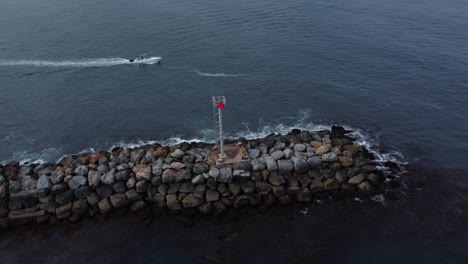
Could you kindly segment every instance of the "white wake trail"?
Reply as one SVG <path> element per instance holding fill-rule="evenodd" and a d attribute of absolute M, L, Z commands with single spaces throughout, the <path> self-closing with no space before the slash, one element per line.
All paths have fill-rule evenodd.
<path fill-rule="evenodd" d="M 75 60 L 55 61 L 30 60 L 0 60 L 0 66 L 28 66 L 49 67 L 102 67 L 118 65 L 125 64 L 130 64 L 129 60 L 122 58 L 100 58 L 96 59 Z"/>

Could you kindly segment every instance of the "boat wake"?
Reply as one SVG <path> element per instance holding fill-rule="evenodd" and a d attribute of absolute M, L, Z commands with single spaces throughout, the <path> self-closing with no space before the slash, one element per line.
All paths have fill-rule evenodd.
<path fill-rule="evenodd" d="M 208 73 L 197 70 L 193 70 L 193 72 L 194 72 L 201 76 L 210 77 L 235 77 L 244 76 L 241 74 L 235 74 L 217 73 Z"/>
<path fill-rule="evenodd" d="M 100 58 L 96 59 L 73 60 L 55 61 L 30 60 L 0 60 L 0 66 L 25 66 L 48 67 L 77 67 L 81 68 L 94 67 L 105 67 L 126 64 L 131 64 L 128 59 L 122 58 Z"/>

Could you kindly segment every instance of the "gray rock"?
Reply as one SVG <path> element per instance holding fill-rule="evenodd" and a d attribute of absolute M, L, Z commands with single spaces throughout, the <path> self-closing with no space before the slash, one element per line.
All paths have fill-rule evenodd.
<path fill-rule="evenodd" d="M 219 193 L 216 191 L 210 190 L 206 190 L 206 201 L 209 202 L 213 202 L 219 200 Z"/>
<path fill-rule="evenodd" d="M 119 171 L 116 173 L 115 174 L 115 179 L 118 181 L 127 181 L 130 177 L 131 173 L 129 169 L 126 169 Z"/>
<path fill-rule="evenodd" d="M 258 158 L 251 161 L 252 166 L 252 170 L 255 171 L 260 171 L 266 168 L 267 165 L 266 162 L 264 158 Z"/>
<path fill-rule="evenodd" d="M 283 158 L 284 156 L 285 158 L 285 153 L 282 151 L 276 151 L 271 154 L 271 155 L 275 160 L 279 160 Z"/>
<path fill-rule="evenodd" d="M 208 165 L 204 163 L 196 163 L 195 165 L 194 163 L 193 172 L 195 174 L 202 174 L 208 172 L 210 169 Z"/>
<path fill-rule="evenodd" d="M 125 194 L 115 194 L 110 197 L 111 204 L 116 208 L 121 208 L 126 206 L 130 203 L 129 202 L 127 199 Z"/>
<path fill-rule="evenodd" d="M 232 182 L 228 184 L 228 188 L 230 192 L 234 195 L 238 195 L 240 193 L 241 189 L 241 187 L 239 183 L 237 182 Z"/>
<path fill-rule="evenodd" d="M 180 170 L 186 168 L 187 166 L 186 164 L 178 162 L 174 162 L 172 163 L 171 164 L 171 168 L 175 170 Z"/>
<path fill-rule="evenodd" d="M 179 205 L 180 207 L 179 201 L 178 203 L 177 195 L 175 194 L 169 194 L 167 195 L 166 196 L 166 200 L 167 206 L 169 210 L 174 211 L 180 210 Z"/>
<path fill-rule="evenodd" d="M 331 179 L 327 179 L 324 183 L 324 189 L 327 190 L 335 190 L 339 189 L 341 185 L 336 179 L 332 178 Z"/>
<path fill-rule="evenodd" d="M 139 201 L 135 202 L 130 205 L 130 210 L 131 212 L 135 212 L 145 207 L 145 202 L 141 200 L 142 201 Z"/>
<path fill-rule="evenodd" d="M 367 173 L 376 171 L 376 167 L 372 165 L 365 165 L 361 167 L 361 169 L 363 172 L 367 172 Z"/>
<path fill-rule="evenodd" d="M 101 181 L 103 184 L 110 185 L 114 183 L 115 181 L 115 169 L 111 169 L 109 172 L 101 176 Z"/>
<path fill-rule="evenodd" d="M 270 156 L 266 156 L 265 159 L 268 171 L 276 171 L 278 170 L 278 166 L 274 158 Z"/>
<path fill-rule="evenodd" d="M 54 185 L 55 184 L 62 182 L 65 176 L 63 169 L 59 168 L 58 168 L 52 172 L 51 175 L 50 179 Z"/>
<path fill-rule="evenodd" d="M 286 155 L 284 156 L 286 159 L 290 159 L 292 156 L 293 158 L 294 152 L 293 150 L 288 148 L 289 149 L 286 149 L 282 152 Z"/>
<path fill-rule="evenodd" d="M 97 171 L 102 174 L 104 174 L 108 172 L 109 171 L 109 167 L 107 165 L 103 164 L 102 164 L 97 167 Z"/>
<path fill-rule="evenodd" d="M 365 175 L 364 174 L 360 174 L 358 175 L 353 177 L 349 179 L 348 183 L 352 185 L 357 185 L 361 183 L 365 178 Z"/>
<path fill-rule="evenodd" d="M 78 175 L 87 176 L 88 174 L 88 166 L 86 165 L 81 165 L 77 167 L 74 171 L 75 174 Z"/>
<path fill-rule="evenodd" d="M 143 193 L 147 191 L 148 184 L 147 183 L 145 180 L 141 180 L 136 183 L 136 191 L 139 193 Z"/>
<path fill-rule="evenodd" d="M 163 168 L 162 170 L 163 165 L 163 161 L 160 159 L 156 160 L 156 161 L 152 163 L 152 171 L 155 176 L 161 176 L 163 172 Z"/>
<path fill-rule="evenodd" d="M 125 193 L 127 190 L 126 183 L 121 181 L 114 183 L 112 187 L 115 193 Z"/>
<path fill-rule="evenodd" d="M 9 185 L 10 193 L 16 193 L 21 191 L 21 180 L 17 180 L 15 181 L 10 181 L 10 187 Z M 48 176 L 43 176 L 46 177 Z"/>
<path fill-rule="evenodd" d="M 249 152 L 249 157 L 251 160 L 256 159 L 260 156 L 260 151 L 257 149 L 249 149 L 248 154 Z"/>
<path fill-rule="evenodd" d="M 201 184 L 205 182 L 205 179 L 203 175 L 200 174 L 196 176 L 192 179 L 192 183 L 195 184 Z"/>
<path fill-rule="evenodd" d="M 78 188 L 86 185 L 87 183 L 87 178 L 83 176 L 79 175 L 80 176 L 73 176 L 68 183 L 69 188 L 73 190 L 79 189 Z"/>
<path fill-rule="evenodd" d="M 2 175 L 0 175 L 0 184 L 4 183 L 6 180 L 4 176 Z"/>
<path fill-rule="evenodd" d="M 26 166 L 19 168 L 18 177 L 19 178 L 21 179 L 24 178 L 24 177 L 29 175 L 30 177 L 33 173 L 33 171 L 32 167 Z"/>
<path fill-rule="evenodd" d="M 361 194 L 362 193 L 369 195 L 374 194 L 376 192 L 375 188 L 366 181 L 363 182 L 356 186 Z"/>
<path fill-rule="evenodd" d="M 278 169 L 281 174 L 285 174 L 289 173 L 294 169 L 294 165 L 292 161 L 290 160 L 279 160 L 277 161 L 278 167 Z"/>
<path fill-rule="evenodd" d="M 126 198 L 131 202 L 133 202 L 137 201 L 142 200 L 142 196 L 137 193 L 134 189 L 132 189 L 128 190 L 125 194 Z"/>
<path fill-rule="evenodd" d="M 307 153 L 303 152 L 301 152 L 295 151 L 294 156 L 294 157 L 299 159 L 306 160 L 308 159 L 308 157 Z"/>
<path fill-rule="evenodd" d="M 312 179 L 310 185 L 309 184 L 309 189 L 311 193 L 317 193 L 322 191 L 323 189 L 323 185 L 324 187 L 323 183 L 314 179 Z"/>
<path fill-rule="evenodd" d="M 325 162 L 329 162 L 327 163 L 334 162 L 338 161 L 338 157 L 336 153 L 332 152 L 328 152 L 330 153 L 326 153 L 322 155 L 322 161 Z"/>
<path fill-rule="evenodd" d="M 306 150 L 306 146 L 303 144 L 296 144 L 294 147 L 294 151 L 303 152 Z"/>
<path fill-rule="evenodd" d="M 190 150 L 186 153 L 196 158 L 197 159 L 202 159 L 206 157 L 208 153 L 208 151 L 206 149 L 194 148 Z"/>
<path fill-rule="evenodd" d="M 162 182 L 165 183 L 170 183 L 175 181 L 176 179 L 177 174 L 174 170 L 170 169 L 168 169 L 164 171 L 162 175 Z"/>
<path fill-rule="evenodd" d="M 307 152 L 308 153 L 312 153 L 314 156 L 315 154 L 316 149 L 313 147 L 309 147 L 311 146 L 307 147 L 306 153 Z"/>
<path fill-rule="evenodd" d="M 137 150 L 133 150 L 130 155 L 130 161 L 136 164 L 140 162 L 140 161 L 143 157 L 145 154 L 145 150 L 143 149 L 135 149 Z"/>
<path fill-rule="evenodd" d="M 217 179 L 218 182 L 221 182 L 228 183 L 232 181 L 232 168 L 230 167 L 224 167 L 219 170 L 220 172 L 219 177 Z"/>
<path fill-rule="evenodd" d="M 170 154 L 170 156 L 177 159 L 181 159 L 185 154 L 182 150 L 178 149 L 175 150 L 175 151 Z"/>
<path fill-rule="evenodd" d="M 308 169 L 309 171 L 309 166 L 306 160 L 297 158 L 298 157 L 295 157 L 291 158 L 292 163 L 293 161 L 294 167 L 294 171 L 297 173 L 307 173 Z"/>
<path fill-rule="evenodd" d="M 308 165 L 309 163 L 310 168 L 317 169 L 322 167 L 322 159 L 320 157 L 316 156 L 312 157 L 308 159 L 307 160 Z"/>
<path fill-rule="evenodd" d="M 125 170 L 130 168 L 130 166 L 126 163 L 122 164 L 121 164 L 117 166 L 116 165 L 116 170 L 120 171 Z"/>
<path fill-rule="evenodd" d="M 87 211 L 88 207 L 88 203 L 87 203 L 86 199 L 80 199 L 73 202 L 72 210 L 74 214 L 82 214 Z"/>
<path fill-rule="evenodd" d="M 271 184 L 278 186 L 284 184 L 286 182 L 283 176 L 276 172 L 271 172 L 271 173 L 268 179 Z"/>
<path fill-rule="evenodd" d="M 169 184 L 169 189 L 168 187 L 167 193 L 171 194 L 176 193 L 178 192 L 181 184 L 179 183 L 173 183 Z"/>
<path fill-rule="evenodd" d="M 39 178 L 37 184 L 37 190 L 50 190 L 52 187 L 52 183 L 49 178 L 49 177 L 44 175 L 40 177 Z"/>
<path fill-rule="evenodd" d="M 182 170 L 176 172 L 176 179 L 174 179 L 178 182 L 185 180 L 191 180 L 192 176 L 191 174 L 191 170 L 186 169 L 182 169 Z"/>
<path fill-rule="evenodd" d="M 66 203 L 71 203 L 73 200 L 74 194 L 73 190 L 70 190 L 63 192 L 56 195 L 55 198 L 55 202 L 59 205 L 68 204 Z"/>
<path fill-rule="evenodd" d="M 28 175 L 24 175 L 24 176 L 20 178 L 21 180 L 22 189 L 23 191 L 34 190 L 37 188 L 37 180 L 32 177 Z"/>
<path fill-rule="evenodd" d="M 268 146 L 266 144 L 262 143 L 258 146 L 258 150 L 263 154 L 267 154 L 268 152 Z"/>
<path fill-rule="evenodd" d="M 310 181 L 311 181 L 307 174 L 297 174 L 297 178 L 301 184 L 301 186 L 305 187 L 309 185 Z"/>
<path fill-rule="evenodd" d="M 85 186 L 80 188 L 79 188 L 74 191 L 74 194 L 77 199 L 81 199 L 86 198 L 89 194 L 90 196 L 91 191 L 90 191 L 89 187 Z"/>
<path fill-rule="evenodd" d="M 86 199 L 89 205 L 92 206 L 96 206 L 98 204 L 99 200 L 99 196 L 95 193 L 92 193 L 86 197 Z"/>
<path fill-rule="evenodd" d="M 42 169 L 37 172 L 38 177 L 46 176 L 50 176 L 54 170 L 52 167 L 49 167 Z"/>
<path fill-rule="evenodd" d="M 256 181 L 255 183 L 256 189 L 258 193 L 263 195 L 267 194 L 271 191 L 272 187 L 271 185 L 264 181 Z"/>
<path fill-rule="evenodd" d="M 167 169 L 170 169 L 171 168 L 170 164 L 163 163 L 162 168 L 163 171 Z"/>
<path fill-rule="evenodd" d="M 66 190 L 67 189 L 67 185 L 63 183 L 59 183 L 61 184 L 56 184 L 52 186 L 51 191 L 52 194 L 57 194 L 62 192 Z"/>
<path fill-rule="evenodd" d="M 218 168 L 214 167 L 212 167 L 209 172 L 209 175 L 214 178 L 217 179 L 219 176 L 220 172 Z"/>
<path fill-rule="evenodd" d="M 195 185 L 190 181 L 186 181 L 185 183 L 184 181 L 180 187 L 179 192 L 184 193 L 193 193 L 195 190 Z"/>
<path fill-rule="evenodd" d="M 91 188 L 95 189 L 99 185 L 101 178 L 101 173 L 97 171 L 93 170 L 90 170 L 88 173 L 88 183 Z"/>

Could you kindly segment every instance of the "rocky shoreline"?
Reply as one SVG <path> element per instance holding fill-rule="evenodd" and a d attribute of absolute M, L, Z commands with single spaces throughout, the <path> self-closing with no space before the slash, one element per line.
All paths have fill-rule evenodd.
<path fill-rule="evenodd" d="M 4 228 L 31 222 L 44 223 L 62 221 L 74 222 L 86 216 L 100 216 L 115 212 L 122 214 L 140 211 L 144 208 L 155 207 L 175 214 L 183 212 L 190 215 L 196 213 L 218 216 L 229 210 L 236 210 L 247 207 L 265 209 L 274 204 L 308 203 L 315 199 L 331 197 L 367 197 L 382 193 L 399 185 L 398 180 L 377 168 L 372 155 L 362 146 L 358 145 L 343 127 L 334 126 L 329 130 L 308 132 L 295 129 L 286 135 L 271 135 L 264 138 L 252 140 L 240 139 L 235 143 L 245 151 L 245 159 L 231 164 L 216 165 L 211 155 L 212 143 L 186 142 L 174 146 L 148 145 L 128 149 L 116 148 L 109 152 L 86 153 L 63 158 L 58 163 L 26 164 L 20 165 L 17 161 L 0 166 L 0 226 Z"/>

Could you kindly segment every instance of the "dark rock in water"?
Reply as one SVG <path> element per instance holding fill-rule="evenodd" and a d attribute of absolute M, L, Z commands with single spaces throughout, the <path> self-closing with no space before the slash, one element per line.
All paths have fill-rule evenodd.
<path fill-rule="evenodd" d="M 324 183 L 324 189 L 328 191 L 332 190 L 336 190 L 340 188 L 340 186 L 341 186 L 339 182 L 333 178 L 331 179 L 327 179 Z"/>
<path fill-rule="evenodd" d="M 353 177 L 349 179 L 348 183 L 352 185 L 357 185 L 361 183 L 365 178 L 365 175 L 364 174 L 360 174 L 358 175 Z"/>
<path fill-rule="evenodd" d="M 91 192 L 89 188 L 90 187 L 85 186 L 80 188 L 79 188 L 74 191 L 74 194 L 77 199 L 79 199 L 86 198 Z"/>
<path fill-rule="evenodd" d="M 82 214 L 87 211 L 88 207 L 88 203 L 87 203 L 86 199 L 80 199 L 73 202 L 73 204 L 72 209 L 73 213 L 78 214 Z"/>
<path fill-rule="evenodd" d="M 188 194 L 182 201 L 182 205 L 183 203 L 184 208 L 192 208 L 200 206 L 203 202 L 203 201 L 192 194 Z"/>
<path fill-rule="evenodd" d="M 110 199 L 112 206 L 116 208 L 121 208 L 126 206 L 130 203 L 129 202 L 126 197 L 125 194 L 115 194 L 111 196 Z"/>
<path fill-rule="evenodd" d="M 375 188 L 366 181 L 365 181 L 361 183 L 357 186 L 359 191 L 359 192 L 367 195 L 371 195 L 375 193 L 376 192 Z"/>
<path fill-rule="evenodd" d="M 398 180 L 392 179 L 388 181 L 387 180 L 386 184 L 388 188 L 393 189 L 397 189 L 401 187 L 401 183 Z"/>
<path fill-rule="evenodd" d="M 83 176 L 79 175 L 81 176 L 73 176 L 68 183 L 69 188 L 73 190 L 79 189 L 78 188 L 86 185 L 87 183 L 87 178 Z"/>
<path fill-rule="evenodd" d="M 110 202 L 109 203 L 109 198 L 105 198 L 100 201 L 99 201 L 98 205 L 99 209 L 103 215 L 111 211 L 112 210 L 112 206 Z"/>
<path fill-rule="evenodd" d="M 74 194 L 73 190 L 70 190 L 63 192 L 56 195 L 55 198 L 55 202 L 59 205 L 63 205 L 67 203 L 71 203 L 74 197 Z"/>
<path fill-rule="evenodd" d="M 219 200 L 219 193 L 217 191 L 207 190 L 206 193 L 206 201 L 209 202 L 213 202 Z"/>
<path fill-rule="evenodd" d="M 309 189 L 311 193 L 315 193 L 323 191 L 324 185 L 322 182 L 314 179 L 312 179 L 310 185 L 309 184 Z"/>
<path fill-rule="evenodd" d="M 366 172 L 372 172 L 376 171 L 376 167 L 372 165 L 365 165 L 361 167 L 361 171 Z"/>
<path fill-rule="evenodd" d="M 213 203 L 214 215 L 217 216 L 218 216 L 224 213 L 227 209 L 225 205 L 220 201 L 218 201 Z"/>
<path fill-rule="evenodd" d="M 307 188 L 303 188 L 297 195 L 297 200 L 301 202 L 310 202 L 312 198 L 312 196 L 310 192 Z"/>
<path fill-rule="evenodd" d="M 137 193 L 134 189 L 131 189 L 126 192 L 125 193 L 126 198 L 131 202 L 133 202 L 137 201 L 142 200 L 142 196 Z"/>

